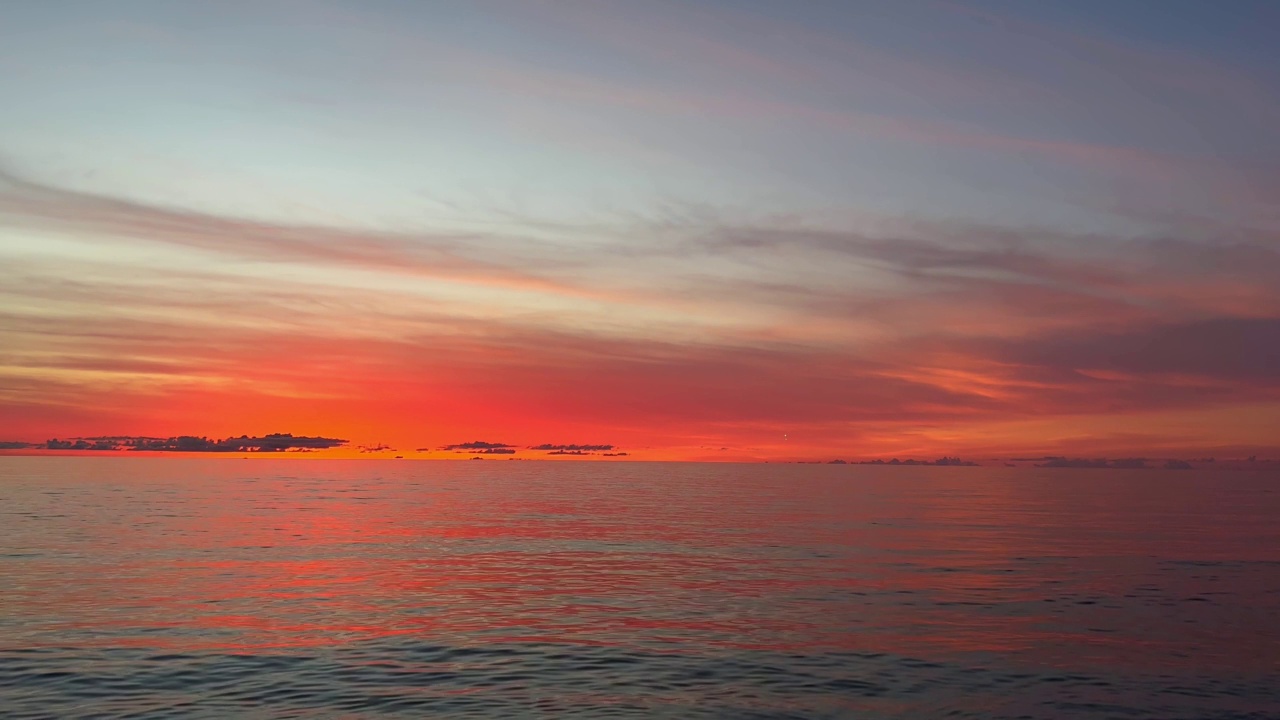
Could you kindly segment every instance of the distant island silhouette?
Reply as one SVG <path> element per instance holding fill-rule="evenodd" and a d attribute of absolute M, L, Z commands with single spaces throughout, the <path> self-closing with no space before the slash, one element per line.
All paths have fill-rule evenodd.
<path fill-rule="evenodd" d="M 912 459 L 902 460 L 898 458 L 893 458 L 888 461 L 881 459 L 854 461 L 848 461 L 841 459 L 830 460 L 825 464 L 844 465 L 881 465 L 930 466 L 959 466 L 976 467 L 981 465 L 977 462 L 965 461 L 958 457 L 951 457 L 945 456 L 932 461 Z M 821 461 L 798 461 L 802 464 L 821 464 Z"/>
<path fill-rule="evenodd" d="M 197 454 L 249 453 L 258 454 L 311 453 L 334 449 L 349 449 L 364 455 L 387 455 L 401 451 L 386 444 L 352 445 L 345 439 L 284 433 L 270 433 L 262 436 L 243 435 L 220 439 L 191 435 L 179 435 L 166 438 L 122 435 L 105 435 L 48 440 L 40 442 L 0 440 L 0 453 L 11 454 L 134 452 Z M 832 459 L 802 460 L 758 459 L 753 462 L 808 464 L 932 467 L 987 467 L 1063 469 L 1162 470 L 1188 470 L 1211 467 L 1220 470 L 1280 470 L 1280 459 L 1260 458 L 1256 455 L 1231 458 L 1207 456 L 1183 458 L 1129 456 L 1117 458 L 1097 457 L 1073 457 L 1065 455 L 990 457 L 974 461 L 955 456 L 944 455 L 930 461 L 914 458 Z M 525 446 L 510 443 L 474 440 L 444 445 L 416 447 L 418 453 L 446 452 L 478 459 L 501 455 L 508 459 L 539 459 L 518 457 L 517 453 L 537 453 L 543 456 L 595 456 L 614 459 L 630 458 L 643 460 L 613 444 L 595 443 L 543 443 Z M 396 454 L 394 459 L 405 459 L 405 455 Z"/>
<path fill-rule="evenodd" d="M 1036 464 L 1037 467 L 1058 468 L 1100 468 L 1123 469 L 1148 469 L 1158 467 L 1165 469 L 1188 470 L 1193 468 L 1192 464 L 1184 460 L 1176 459 L 1170 459 L 1164 460 L 1162 465 L 1153 464 L 1161 461 L 1150 461 L 1145 458 L 1129 458 L 1110 460 L 1104 458 L 1098 459 L 1083 459 L 1051 458 L 1044 462 Z"/>
<path fill-rule="evenodd" d="M 1226 470 L 1270 469 L 1280 467 L 1280 460 L 1261 459 L 1256 456 L 1237 459 L 1218 459 L 1214 457 L 1205 457 L 1189 459 L 1132 457 L 1120 458 L 1074 458 L 1063 456 L 996 458 L 979 462 L 964 460 L 958 457 L 945 456 L 932 461 L 909 458 L 874 459 L 857 461 L 840 459 L 828 460 L 825 464 L 837 465 L 911 466 L 924 467 L 1027 467 L 1062 469 L 1178 470 L 1190 470 L 1206 466 Z M 793 461 L 797 464 L 824 464 L 821 460 Z"/>

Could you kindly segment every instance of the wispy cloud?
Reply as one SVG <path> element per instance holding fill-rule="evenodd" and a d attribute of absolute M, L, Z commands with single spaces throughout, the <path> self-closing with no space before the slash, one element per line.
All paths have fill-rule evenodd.
<path fill-rule="evenodd" d="M 382 272 L 440 278 L 459 282 L 552 292 L 574 291 L 552 280 L 505 265 L 467 256 L 467 253 L 516 253 L 515 242 L 526 252 L 534 239 L 458 233 L 396 233 L 317 226 L 289 225 L 223 217 L 61 188 L 30 181 L 0 167 L 0 220 L 12 224 L 87 232 L 120 240 L 145 240 L 268 262 L 304 262 L 361 267 Z M 530 261 L 526 254 L 522 259 L 527 268 Z"/>
<path fill-rule="evenodd" d="M 591 138 L 590 124 L 574 120 L 608 112 L 620 121 L 665 118 L 706 128 L 706 123 L 732 124 L 743 132 L 781 124 L 852 136 L 860 142 L 887 142 L 971 151 L 989 159 L 996 154 L 1024 163 L 1028 159 L 1119 178 L 1132 189 L 1135 181 L 1184 184 L 1196 177 L 1233 175 L 1211 150 L 1189 154 L 1146 145 L 1140 131 L 1129 132 L 1117 142 L 1105 142 L 1095 133 L 1072 132 L 1053 122 L 1053 113 L 1026 116 L 1021 122 L 998 123 L 982 109 L 997 105 L 1022 112 L 1051 105 L 1057 114 L 1085 105 L 1113 108 L 1114 122 L 1140 126 L 1166 120 L 1120 83 L 1113 83 L 1103 103 L 1090 98 L 1101 90 L 1089 81 L 1098 71 L 1090 62 L 1042 45 L 1022 49 L 1068 67 L 1068 75 L 1084 79 L 1067 90 L 1033 75 L 1020 76 L 1016 67 L 972 67 L 942 58 L 927 61 L 924 53 L 891 52 L 861 38 L 829 34 L 798 24 L 726 7 L 694 8 L 684 5 L 498 3 L 491 9 L 492 21 L 524 30 L 536 22 L 541 31 L 561 26 L 560 33 L 523 33 L 523 42 L 494 47 L 472 42 L 465 47 L 444 36 L 424 41 L 419 28 L 399 26 L 375 12 L 329 8 L 333 22 L 358 26 L 380 38 L 370 52 L 379 71 L 374 80 L 395 98 L 418 97 L 423 101 L 442 82 L 438 68 L 449 67 L 447 87 L 464 86 L 472 93 L 491 92 L 501 105 L 532 119 L 520 129 L 538 128 L 571 141 L 576 134 L 589 150 L 608 147 L 613 154 L 652 154 L 661 143 L 626 142 L 626 133 L 615 130 Z M 612 60 L 569 67 L 545 61 L 547 53 L 528 51 L 556 38 L 587 56 Z M 932 9 L 910 14 L 931 18 L 918 40 L 927 43 L 936 30 L 957 26 L 944 12 Z M 977 48 L 991 39 L 973 31 L 949 33 Z M 1105 68 L 1123 70 L 1125 53 L 1113 54 Z M 1204 78 L 1230 75 L 1200 62 Z M 538 121 L 548 103 L 560 109 L 551 117 Z M 1248 101 L 1249 93 L 1231 93 L 1231 100 Z M 632 68 L 632 72 L 616 72 L 618 64 Z"/>
<path fill-rule="evenodd" d="M 715 212 L 653 212 L 613 224 L 615 242 L 581 253 L 579 261 L 596 273 L 624 267 L 644 268 L 629 279 L 652 294 L 655 309 L 683 304 L 767 311 L 772 319 L 721 333 L 655 337 L 643 326 L 618 326 L 608 333 L 568 324 L 459 316 L 457 308 L 420 305 L 397 290 L 372 290 L 355 306 L 342 290 L 245 278 L 220 286 L 216 275 L 192 275 L 197 293 L 157 284 L 126 284 L 87 259 L 73 281 L 44 266 L 15 264 L 21 271 L 0 281 L 0 291 L 29 301 L 8 305 L 0 325 L 0 401 L 25 418 L 47 417 L 50 430 L 76 413 L 78 429 L 131 424 L 163 407 L 188 407 L 192 417 L 213 412 L 229 423 L 254 421 L 254 407 L 237 408 L 230 398 L 249 397 L 284 414 L 305 408 L 351 437 L 361 427 L 376 427 L 396 444 L 413 440 L 412 418 L 429 406 L 473 432 L 499 432 L 522 443 L 475 440 L 438 447 L 447 452 L 509 455 L 526 446 L 541 452 L 604 453 L 615 446 L 591 443 L 537 443 L 535 417 L 556 433 L 604 431 L 630 442 L 645 428 L 666 427 L 674 434 L 711 431 L 714 444 L 750 445 L 753 438 L 793 435 L 877 443 L 888 432 L 902 439 L 921 428 L 969 428 L 1043 417 L 1092 422 L 1095 414 L 1196 413 L 1233 404 L 1277 400 L 1275 320 L 1280 314 L 1280 254 L 1266 237 L 1214 240 L 1070 235 L 1029 229 L 904 222 L 882 231 L 831 230 Z M 694 258 L 713 258 L 719 265 L 688 264 Z"/>

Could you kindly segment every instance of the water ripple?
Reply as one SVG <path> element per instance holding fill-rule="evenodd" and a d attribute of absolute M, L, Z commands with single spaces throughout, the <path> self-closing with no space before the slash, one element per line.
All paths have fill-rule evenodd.
<path fill-rule="evenodd" d="M 925 661 L 880 653 L 659 653 L 547 643 L 463 647 L 407 642 L 357 643 L 314 654 L 148 654 L 141 650 L 62 648 L 0 652 L 0 688 L 7 693 L 6 718 L 73 717 L 82 714 L 196 718 L 268 713 L 277 717 L 338 710 L 375 715 L 479 717 L 522 717 L 536 711 L 563 717 L 852 717 L 889 718 L 926 716 L 930 710 L 961 718 L 1075 717 L 1248 718 L 1274 717 L 1248 708 L 1278 707 L 1280 691 L 1266 680 L 1189 678 L 1195 685 L 1173 683 L 1161 676 L 1130 676 L 1119 683 L 1097 675 L 1073 673 L 1030 673 Z"/>
<path fill-rule="evenodd" d="M 1058 474 L 1031 470 L 515 463 L 424 463 L 6 458 L 0 460 L 0 587 L 0 711 L 4 718 L 447 717 L 893 718 L 1280 718 L 1280 499 L 1263 477 L 1213 477 L 1199 472 Z"/>

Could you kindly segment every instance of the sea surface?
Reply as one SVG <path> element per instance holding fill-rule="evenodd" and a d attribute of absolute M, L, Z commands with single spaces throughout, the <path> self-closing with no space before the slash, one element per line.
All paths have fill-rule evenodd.
<path fill-rule="evenodd" d="M 1280 718 L 1280 479 L 1274 473 L 792 465 L 86 457 L 0 458 L 0 718 L 454 717 L 517 718 Z"/>

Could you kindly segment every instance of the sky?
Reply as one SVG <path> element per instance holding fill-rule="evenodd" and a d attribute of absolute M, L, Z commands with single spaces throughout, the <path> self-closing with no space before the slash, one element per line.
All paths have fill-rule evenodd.
<path fill-rule="evenodd" d="M 626 0 L 191 0 L 0 2 L 0 441 L 42 443 L 52 438 L 299 435 L 347 440 L 343 452 L 441 457 L 502 446 L 520 457 L 548 457 L 547 447 L 641 459 L 732 460 L 1023 455 L 1160 456 L 1280 454 L 1280 44 L 1280 5 L 1269 2 L 1139 2 Z"/>

